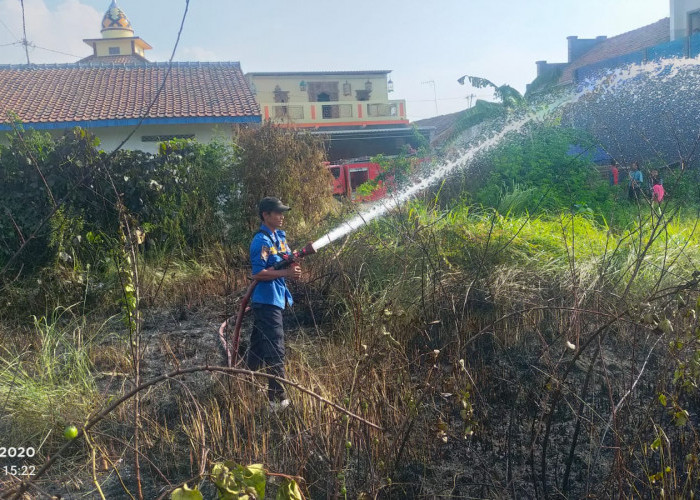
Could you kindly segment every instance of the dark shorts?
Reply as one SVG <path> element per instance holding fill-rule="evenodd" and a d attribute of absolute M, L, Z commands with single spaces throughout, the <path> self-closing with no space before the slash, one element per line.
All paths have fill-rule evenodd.
<path fill-rule="evenodd" d="M 265 368 L 266 372 L 281 378 L 285 378 L 284 365 L 285 351 L 282 309 L 273 305 L 252 303 L 252 308 L 254 315 L 254 322 L 247 359 L 248 368 L 255 371 Z M 284 399 L 284 387 L 274 380 L 269 379 L 268 390 L 268 395 L 271 400 Z"/>

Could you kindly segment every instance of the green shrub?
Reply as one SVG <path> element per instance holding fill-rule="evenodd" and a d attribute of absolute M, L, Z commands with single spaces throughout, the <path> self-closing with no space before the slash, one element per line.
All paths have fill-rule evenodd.
<path fill-rule="evenodd" d="M 333 201 L 332 194 L 332 176 L 324 165 L 326 158 L 324 146 L 322 139 L 307 133 L 278 127 L 269 122 L 258 128 L 240 128 L 234 140 L 240 148 L 241 154 L 240 168 L 237 172 L 237 180 L 241 190 L 237 199 L 235 209 L 240 217 L 235 230 L 241 235 L 239 241 L 247 243 L 251 233 L 260 223 L 257 208 L 258 201 L 265 196 L 275 196 L 293 208 L 284 224 L 291 232 L 297 232 L 306 227 L 314 228 L 327 213 Z"/>
<path fill-rule="evenodd" d="M 268 124 L 260 128 L 240 129 L 237 138 L 238 143 L 215 141 L 208 144 L 179 140 L 162 143 L 158 154 L 121 150 L 110 156 L 98 150 L 99 140 L 84 130 L 76 128 L 55 141 L 43 133 L 20 130 L 10 137 L 10 146 L 0 146 L 0 181 L 3 191 L 0 204 L 0 269 L 23 247 L 21 254 L 13 263 L 12 270 L 32 273 L 44 266 L 62 261 L 78 269 L 89 263 L 94 270 L 101 267 L 115 245 L 120 245 L 119 207 L 123 206 L 134 226 L 145 238 L 147 249 L 161 255 L 174 251 L 183 257 L 217 244 L 247 244 L 251 231 L 257 227 L 257 201 L 264 196 L 276 194 L 294 207 L 289 221 L 292 228 L 315 227 L 332 203 L 330 175 L 324 167 L 325 154 L 322 141 L 310 135 L 288 131 Z"/>

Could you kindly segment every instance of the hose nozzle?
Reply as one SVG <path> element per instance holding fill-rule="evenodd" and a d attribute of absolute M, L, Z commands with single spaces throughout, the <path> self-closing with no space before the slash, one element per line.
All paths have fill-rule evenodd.
<path fill-rule="evenodd" d="M 295 257 L 300 258 L 302 258 L 312 254 L 315 254 L 316 252 L 312 242 L 309 242 L 306 246 L 302 248 L 302 249 L 295 252 Z"/>

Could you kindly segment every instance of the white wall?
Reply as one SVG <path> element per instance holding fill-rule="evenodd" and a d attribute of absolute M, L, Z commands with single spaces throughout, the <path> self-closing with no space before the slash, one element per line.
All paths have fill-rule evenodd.
<path fill-rule="evenodd" d="M 671 40 L 675 40 L 687 36 L 687 29 L 688 13 L 696 10 L 700 10 L 700 0 L 670 0 L 670 6 Z"/>
<path fill-rule="evenodd" d="M 158 152 L 159 142 L 145 142 L 141 139 L 146 136 L 174 135 L 178 134 L 195 135 L 194 139 L 202 143 L 207 143 L 216 137 L 231 139 L 231 126 L 227 124 L 210 125 L 204 124 L 192 124 L 190 125 L 142 125 L 123 147 L 132 150 L 139 150 L 152 153 Z M 100 148 L 108 152 L 116 148 L 133 128 L 133 127 L 115 127 L 90 129 L 90 131 L 99 137 L 101 141 Z"/>
<path fill-rule="evenodd" d="M 215 138 L 232 139 L 232 124 L 193 124 L 191 125 L 142 125 L 123 147 L 124 149 L 137 150 L 153 153 L 158 151 L 159 142 L 146 142 L 142 141 L 142 136 L 156 136 L 186 134 L 193 134 L 198 142 L 207 143 Z M 88 129 L 98 137 L 101 142 L 99 148 L 109 153 L 116 148 L 133 129 L 134 125 L 127 127 L 116 127 L 94 128 Z M 55 137 L 63 136 L 64 130 L 51 130 L 51 134 Z M 0 142 L 7 144 L 7 133 L 0 132 Z"/>

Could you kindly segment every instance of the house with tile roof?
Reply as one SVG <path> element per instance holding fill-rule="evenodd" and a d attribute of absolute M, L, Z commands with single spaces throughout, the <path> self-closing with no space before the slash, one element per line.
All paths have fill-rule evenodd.
<path fill-rule="evenodd" d="M 201 142 L 207 142 L 218 136 L 229 138 L 237 125 L 261 123 L 260 109 L 238 62 L 202 62 L 152 63 L 145 58 L 145 51 L 152 47 L 136 35 L 129 20 L 113 0 L 102 21 L 102 38 L 85 40 L 93 49 L 93 55 L 71 64 L 25 65 L 0 65 L 0 130 L 10 131 L 16 121 L 26 128 L 51 131 L 58 134 L 77 125 L 88 129 L 100 138 L 102 149 L 110 150 L 118 145 L 141 123 L 138 129 L 123 147 L 155 152 L 159 142 L 174 138 L 194 138 Z"/>
<path fill-rule="evenodd" d="M 651 24 L 613 37 L 601 36 L 587 40 L 576 36 L 567 37 L 568 45 L 568 61 L 564 63 L 549 63 L 545 61 L 537 61 L 537 79 L 529 86 L 528 91 L 538 80 L 563 85 L 575 85 L 589 78 L 593 78 L 611 69 L 633 63 L 641 63 L 661 57 L 696 57 L 700 52 L 700 0 L 670 0 L 670 8 L 671 16 Z"/>

